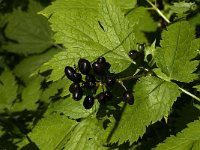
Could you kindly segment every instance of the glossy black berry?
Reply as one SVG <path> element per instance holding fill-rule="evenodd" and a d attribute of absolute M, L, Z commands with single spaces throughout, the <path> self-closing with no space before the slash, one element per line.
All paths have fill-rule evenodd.
<path fill-rule="evenodd" d="M 131 91 L 125 91 L 123 95 L 123 100 L 131 105 L 134 103 L 134 97 Z"/>
<path fill-rule="evenodd" d="M 106 91 L 104 92 L 106 99 L 107 100 L 111 100 L 112 98 L 112 93 L 110 91 Z"/>
<path fill-rule="evenodd" d="M 96 74 L 102 76 L 100 75 L 104 75 L 105 71 L 105 67 L 103 63 L 95 62 L 92 64 L 92 68 L 93 70 Z"/>
<path fill-rule="evenodd" d="M 83 107 L 84 105 L 85 109 L 90 109 L 94 104 L 94 97 L 89 95 L 87 96 L 86 96 L 83 102 Z"/>
<path fill-rule="evenodd" d="M 71 67 L 70 66 L 66 66 L 65 69 L 65 73 L 68 79 L 73 81 L 74 79 L 75 70 Z"/>
<path fill-rule="evenodd" d="M 109 70 L 111 66 L 110 63 L 106 62 L 105 65 L 105 69 L 108 70 Z"/>
<path fill-rule="evenodd" d="M 71 80 L 74 81 L 76 83 L 80 83 L 82 80 L 82 75 L 79 73 L 74 73 L 74 78 Z"/>
<path fill-rule="evenodd" d="M 69 88 L 69 91 L 72 93 L 74 93 L 75 90 L 80 88 L 80 84 L 78 83 L 72 83 Z"/>
<path fill-rule="evenodd" d="M 102 63 L 106 63 L 106 59 L 105 58 L 101 56 L 101 58 L 100 56 L 97 60 L 97 62 Z"/>
<path fill-rule="evenodd" d="M 100 104 L 104 104 L 108 101 L 112 99 L 112 93 L 109 91 L 104 91 L 106 92 L 102 92 L 97 95 L 97 98 Z"/>
<path fill-rule="evenodd" d="M 149 63 L 152 59 L 152 55 L 150 54 L 148 55 L 147 56 L 147 60 Z"/>
<path fill-rule="evenodd" d="M 139 53 L 138 51 L 134 50 L 130 50 L 128 54 L 131 59 L 134 59 L 138 57 Z"/>
<path fill-rule="evenodd" d="M 115 84 L 116 80 L 114 77 L 107 77 L 106 80 L 106 85 L 109 86 L 113 86 Z"/>
<path fill-rule="evenodd" d="M 86 75 L 87 74 L 90 72 L 91 66 L 89 61 L 85 59 L 80 59 L 78 63 L 78 66 L 79 70 L 81 73 Z"/>
<path fill-rule="evenodd" d="M 82 96 L 83 96 L 83 92 L 81 88 L 76 89 L 73 93 L 73 99 L 77 101 L 81 100 Z"/>
<path fill-rule="evenodd" d="M 89 81 L 96 82 L 96 80 L 94 76 L 90 74 L 89 74 L 85 76 L 85 81 Z"/>
<path fill-rule="evenodd" d="M 97 97 L 98 100 L 100 104 L 105 104 L 107 99 L 105 94 L 106 93 L 102 92 L 98 94 Z"/>
<path fill-rule="evenodd" d="M 91 80 L 87 81 L 84 83 L 84 87 L 88 89 L 92 89 L 96 87 L 96 82 L 90 81 Z"/>
<path fill-rule="evenodd" d="M 140 51 L 144 51 L 145 47 L 145 44 L 139 44 L 138 47 L 139 52 Z"/>

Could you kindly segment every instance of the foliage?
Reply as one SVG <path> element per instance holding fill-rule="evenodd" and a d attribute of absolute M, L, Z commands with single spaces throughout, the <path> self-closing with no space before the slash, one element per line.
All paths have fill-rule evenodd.
<path fill-rule="evenodd" d="M 74 150 L 85 149 L 157 149 L 161 150 L 172 149 L 188 150 L 193 149 L 200 149 L 199 129 L 200 125 L 200 82 L 199 78 L 200 68 L 200 38 L 199 29 L 200 23 L 199 0 L 191 2 L 166 0 L 162 1 L 150 0 L 139 1 L 133 0 L 81 0 L 57 0 L 52 2 L 48 1 L 25 0 L 20 2 L 16 0 L 9 1 L 1 0 L 2 8 L 0 8 L 0 93 L 0 149 L 55 149 L 59 150 L 64 149 Z M 105 90 L 111 90 L 114 98 L 103 106 L 95 99 L 94 106 L 90 109 L 84 109 L 83 100 L 75 101 L 69 91 L 71 83 L 64 74 L 64 68 L 70 65 L 78 70 L 76 65 L 81 57 L 93 62 L 101 55 L 111 64 L 110 74 L 115 76 L 117 84 L 112 88 L 100 84 L 96 92 L 97 94 Z M 122 95 L 127 89 L 133 93 L 135 104 L 131 105 L 123 101 Z M 128 54 L 131 49 L 141 54 L 141 58 L 131 59 Z M 143 44 L 144 50 L 138 48 Z"/>

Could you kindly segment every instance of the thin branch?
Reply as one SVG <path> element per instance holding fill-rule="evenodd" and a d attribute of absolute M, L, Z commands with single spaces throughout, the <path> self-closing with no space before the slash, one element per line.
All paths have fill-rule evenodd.
<path fill-rule="evenodd" d="M 130 76 L 122 78 L 116 79 L 119 81 L 129 80 L 132 79 L 139 78 L 145 75 L 136 75 L 134 76 Z"/>
<path fill-rule="evenodd" d="M 153 4 L 150 0 L 146 0 L 152 7 L 155 11 L 157 11 L 158 14 L 168 23 L 170 23 L 169 19 L 167 19 L 165 15 Z"/>
<path fill-rule="evenodd" d="M 186 94 L 199 101 L 200 103 L 200 98 L 199 98 L 191 93 L 180 87 L 179 88 L 180 90 Z"/>

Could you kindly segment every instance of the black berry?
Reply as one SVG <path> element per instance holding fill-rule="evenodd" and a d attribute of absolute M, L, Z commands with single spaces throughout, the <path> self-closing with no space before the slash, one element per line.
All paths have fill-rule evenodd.
<path fill-rule="evenodd" d="M 106 99 L 107 100 L 111 100 L 112 98 L 112 93 L 110 91 L 106 91 L 104 92 Z"/>
<path fill-rule="evenodd" d="M 147 60 L 149 63 L 152 59 L 152 55 L 150 54 L 148 55 L 147 56 Z"/>
<path fill-rule="evenodd" d="M 108 71 L 110 68 L 111 67 L 110 63 L 106 62 L 105 65 L 105 69 Z"/>
<path fill-rule="evenodd" d="M 90 81 L 91 80 L 87 81 L 84 83 L 84 87 L 88 89 L 92 89 L 96 87 L 96 82 Z"/>
<path fill-rule="evenodd" d="M 102 92 L 98 94 L 97 97 L 98 100 L 100 104 L 105 104 L 106 102 L 106 97 L 104 92 Z"/>
<path fill-rule="evenodd" d="M 93 70 L 96 74 L 102 76 L 100 75 L 104 75 L 105 71 L 105 67 L 103 63 L 95 62 L 92 64 L 92 68 Z"/>
<path fill-rule="evenodd" d="M 102 64 L 106 63 L 106 59 L 105 58 L 101 56 L 101 58 L 100 56 L 97 60 L 98 63 L 104 63 Z"/>
<path fill-rule="evenodd" d="M 89 74 L 85 76 L 85 81 L 89 81 L 96 82 L 96 80 L 94 76 L 90 74 Z"/>
<path fill-rule="evenodd" d="M 78 66 L 79 70 L 81 73 L 86 75 L 87 74 L 90 72 L 91 66 L 89 61 L 85 59 L 80 59 L 78 63 Z"/>
<path fill-rule="evenodd" d="M 115 84 L 116 80 L 114 77 L 107 77 L 106 80 L 106 85 L 109 86 L 113 86 Z"/>
<path fill-rule="evenodd" d="M 131 59 L 134 59 L 138 57 L 139 52 L 135 50 L 130 50 L 128 54 Z"/>
<path fill-rule="evenodd" d="M 140 51 L 144 51 L 145 47 L 145 44 L 139 44 L 138 47 L 139 52 Z"/>
<path fill-rule="evenodd" d="M 75 90 L 80 88 L 80 84 L 78 83 L 72 83 L 69 88 L 69 91 L 72 93 L 74 93 Z"/>
<path fill-rule="evenodd" d="M 108 101 L 112 99 L 112 93 L 109 91 L 104 91 L 106 92 L 102 92 L 97 95 L 97 98 L 100 104 L 104 104 Z"/>
<path fill-rule="evenodd" d="M 65 73 L 68 79 L 73 81 L 74 79 L 75 70 L 71 67 L 70 66 L 66 66 L 65 69 Z"/>
<path fill-rule="evenodd" d="M 123 100 L 131 105 L 134 103 L 134 97 L 131 91 L 125 91 L 123 95 Z"/>
<path fill-rule="evenodd" d="M 75 73 L 74 76 L 75 77 L 71 80 L 77 83 L 80 83 L 82 80 L 82 75 L 79 73 Z"/>
<path fill-rule="evenodd" d="M 84 105 L 85 109 L 90 109 L 94 104 L 94 97 L 89 95 L 87 96 L 86 96 L 83 102 L 83 107 Z"/>
<path fill-rule="evenodd" d="M 73 93 L 73 99 L 77 101 L 81 100 L 82 96 L 83 96 L 83 92 L 81 88 L 76 89 Z"/>

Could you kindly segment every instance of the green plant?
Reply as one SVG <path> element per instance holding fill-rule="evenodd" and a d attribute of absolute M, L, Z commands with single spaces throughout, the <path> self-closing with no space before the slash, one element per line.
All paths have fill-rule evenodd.
<path fill-rule="evenodd" d="M 179 150 L 200 149 L 200 82 L 199 78 L 200 68 L 199 64 L 200 48 L 199 28 L 200 22 L 199 0 L 178 2 L 170 0 L 157 1 L 153 0 L 145 0 L 139 1 L 131 0 L 56 0 L 50 4 L 45 2 L 41 4 L 33 0 L 15 1 L 9 2 L 2 0 L 0 2 L 5 8 L 0 8 L 0 29 L 2 33 L 0 37 L 0 133 L 0 149 L 25 149 L 58 150 L 65 149 L 69 150 L 80 149 L 92 150 L 99 149 L 134 149 L 138 150 L 157 149 L 163 150 L 170 149 Z M 96 84 L 91 88 L 86 88 L 82 92 L 82 87 L 87 84 Z M 76 101 L 72 98 L 81 96 L 81 100 Z M 83 74 L 80 80 L 77 69 Z M 93 69 L 94 73 L 90 75 L 89 70 Z M 81 93 L 76 90 L 81 88 Z M 82 79 L 85 83 L 80 84 Z"/>

